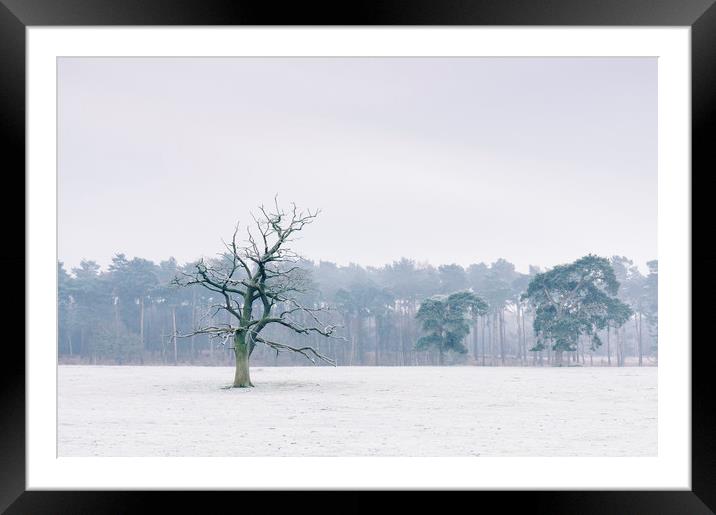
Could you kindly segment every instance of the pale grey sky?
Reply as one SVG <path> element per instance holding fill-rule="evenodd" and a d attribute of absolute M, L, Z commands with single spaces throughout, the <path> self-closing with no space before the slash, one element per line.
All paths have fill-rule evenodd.
<path fill-rule="evenodd" d="M 552 266 L 590 253 L 627 255 L 643 268 L 646 260 L 657 258 L 657 63 L 655 58 L 61 58 L 58 62 L 58 192 L 59 258 L 71 269 L 85 257 L 106 265 L 118 251 L 158 261 L 174 255 L 181 263 L 220 251 L 220 239 L 230 237 L 235 221 L 249 222 L 249 210 L 278 196 L 282 203 L 322 209 L 322 216 L 307 229 L 295 249 L 310 259 L 379 266 L 404 256 L 434 264 L 491 262 L 503 256 L 525 272 L 529 264 Z"/>

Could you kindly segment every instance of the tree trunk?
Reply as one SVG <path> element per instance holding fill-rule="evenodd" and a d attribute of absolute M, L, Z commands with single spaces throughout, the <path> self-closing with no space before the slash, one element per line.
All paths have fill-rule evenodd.
<path fill-rule="evenodd" d="M 500 355 L 501 365 L 504 366 L 505 364 L 504 335 L 505 337 L 504 324 L 504 311 L 501 309 L 499 312 L 499 316 L 498 320 L 499 326 L 499 333 Z"/>
<path fill-rule="evenodd" d="M 350 341 L 350 348 L 346 349 L 347 346 L 343 347 L 343 352 L 344 361 L 348 363 L 350 367 L 353 363 L 354 348 L 355 344 L 351 328 L 352 320 L 348 315 L 344 315 L 344 323 L 346 330 L 347 341 Z M 348 354 L 348 359 L 345 359 L 346 351 Z"/>
<path fill-rule="evenodd" d="M 356 337 L 356 346 L 355 344 L 356 352 L 356 360 L 358 365 L 363 365 L 363 354 L 364 356 L 363 347 L 363 330 L 362 316 L 358 315 L 356 318 L 356 329 L 355 333 Z"/>
<path fill-rule="evenodd" d="M 166 359 L 166 344 L 164 336 L 166 333 L 165 321 L 165 317 L 161 317 L 161 322 L 160 334 L 161 356 L 162 362 L 165 366 L 167 364 Z M 154 356 L 153 355 L 149 357 L 153 360 Z"/>
<path fill-rule="evenodd" d="M 174 365 L 178 365 L 178 358 L 177 337 L 176 314 L 176 310 L 175 306 L 172 306 L 172 313 L 173 335 L 173 347 L 174 361 Z"/>
<path fill-rule="evenodd" d="M 517 337 L 517 354 L 519 357 L 520 362 L 520 366 L 524 366 L 524 362 L 522 350 L 522 345 L 520 319 L 520 310 L 519 303 L 516 303 L 515 312 L 516 331 Z"/>
<path fill-rule="evenodd" d="M 143 296 L 140 300 L 140 359 L 140 363 L 144 364 L 144 358 L 143 360 L 145 350 L 144 333 L 144 300 Z"/>
<path fill-rule="evenodd" d="M 236 361 L 235 368 L 235 376 L 233 386 L 235 388 L 254 387 L 250 380 L 249 359 L 249 345 L 245 338 L 245 334 L 237 332 L 234 338 L 234 348 Z"/>
<path fill-rule="evenodd" d="M 495 350 L 497 341 L 497 336 L 496 332 L 497 328 L 497 313 L 494 313 L 492 317 L 492 322 L 490 330 L 490 345 L 491 367 L 496 365 L 496 354 Z"/>
<path fill-rule="evenodd" d="M 379 366 L 380 356 L 379 358 L 380 350 L 380 326 L 379 322 L 378 317 L 374 317 L 375 323 L 375 353 L 374 362 L 375 366 Z"/>
<path fill-rule="evenodd" d="M 191 330 L 193 332 L 196 326 L 196 291 L 192 288 L 192 302 L 191 306 L 192 312 L 191 321 L 192 325 Z M 190 338 L 190 363 L 193 364 L 195 357 L 195 336 L 193 333 Z"/>
<path fill-rule="evenodd" d="M 643 358 L 642 335 L 642 316 L 640 312 L 638 315 L 639 318 L 638 323 L 638 363 L 641 367 L 643 363 Z"/>
<path fill-rule="evenodd" d="M 610 342 L 610 329 L 608 325 L 607 327 L 607 350 L 608 366 L 611 366 L 611 361 Z"/>
<path fill-rule="evenodd" d="M 486 320 L 484 316 L 480 318 L 482 318 L 482 329 L 481 333 L 482 339 L 481 337 L 482 351 L 482 366 L 485 366 L 486 362 L 486 341 L 485 336 Z"/>
<path fill-rule="evenodd" d="M 488 315 L 486 322 L 487 335 L 486 346 L 487 350 L 487 354 L 490 358 L 490 366 L 494 365 L 492 356 L 493 342 L 492 334 L 493 332 L 493 322 L 494 318 L 492 315 Z"/>
<path fill-rule="evenodd" d="M 350 316 L 346 320 L 347 337 L 351 345 L 343 351 L 348 353 L 348 359 L 346 360 L 349 366 L 352 366 L 355 358 L 355 335 L 353 329 L 353 320 Z"/>
<path fill-rule="evenodd" d="M 398 336 L 400 348 L 400 362 L 402 366 L 406 366 L 406 357 L 404 341 L 403 328 L 403 313 L 402 300 L 398 300 L 398 315 L 397 319 L 398 325 Z"/>
<path fill-rule="evenodd" d="M 561 366 L 562 364 L 562 358 L 563 350 L 556 350 L 555 353 L 554 366 Z"/>
<path fill-rule="evenodd" d="M 523 311 L 521 312 L 522 322 L 522 332 L 523 350 L 525 362 L 527 362 L 528 359 L 527 354 L 527 341 L 526 337 L 525 318 L 525 312 Z"/>
<path fill-rule="evenodd" d="M 478 320 L 476 316 L 473 321 L 472 334 L 472 344 L 473 354 L 475 362 L 477 362 L 479 356 L 477 335 L 478 329 Z"/>
<path fill-rule="evenodd" d="M 120 327 L 119 318 L 119 313 L 118 298 L 114 297 L 114 314 L 115 318 L 114 322 L 115 326 L 115 338 L 119 339 L 119 325 Z"/>
<path fill-rule="evenodd" d="M 349 362 L 349 366 L 352 366 L 355 358 L 355 349 L 356 347 L 355 336 L 351 336 L 350 339 L 351 343 L 350 354 Z"/>

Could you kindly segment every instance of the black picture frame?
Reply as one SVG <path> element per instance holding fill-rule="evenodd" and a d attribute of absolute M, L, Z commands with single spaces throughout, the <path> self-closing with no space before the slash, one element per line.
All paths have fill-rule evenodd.
<path fill-rule="evenodd" d="M 710 211 L 705 207 L 712 196 L 716 162 L 711 135 L 716 124 L 716 7 L 713 0 L 496 0 L 467 2 L 463 0 L 364 1 L 343 5 L 339 2 L 294 3 L 280 7 L 272 3 L 221 0 L 0 0 L 0 114 L 4 136 L 1 140 L 5 191 L 25 190 L 25 28 L 30 26 L 135 25 L 458 25 L 691 26 L 692 106 L 692 273 L 692 302 L 694 329 L 708 321 L 714 310 L 716 256 L 709 249 L 708 237 L 701 240 L 693 238 L 696 229 L 710 227 Z M 217 503 L 270 503 L 271 511 L 301 505 L 312 510 L 359 511 L 374 509 L 386 493 L 350 492 L 337 504 L 325 501 L 324 492 L 127 492 L 25 491 L 25 347 L 7 330 L 0 392 L 0 510 L 10 514 L 79 513 L 137 513 L 159 501 L 163 511 L 203 512 Z M 532 513 L 571 513 L 688 514 L 713 513 L 716 508 L 716 420 L 713 407 L 714 380 L 712 343 L 693 334 L 692 357 L 692 491 L 608 491 L 450 492 L 452 506 L 484 506 L 483 501 L 498 501 L 501 510 L 528 509 Z M 5 329 L 19 327 L 22 285 L 19 270 L 31 275 L 25 264 L 25 226 L 15 223 L 18 207 L 8 200 L 0 203 L 4 239 L 0 259 L 13 295 L 3 296 Z M 412 492 L 406 501 L 427 508 L 425 492 Z"/>

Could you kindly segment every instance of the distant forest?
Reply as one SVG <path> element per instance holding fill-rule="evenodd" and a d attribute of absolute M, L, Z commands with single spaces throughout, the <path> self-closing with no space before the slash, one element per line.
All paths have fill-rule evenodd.
<path fill-rule="evenodd" d="M 342 327 L 336 331 L 345 340 L 327 339 L 315 334 L 301 335 L 271 327 L 267 332 L 291 345 L 311 345 L 336 361 L 337 365 L 388 365 L 411 366 L 438 365 L 439 359 L 436 349 L 415 347 L 424 332 L 416 315 L 425 299 L 472 290 L 488 303 L 487 311 L 471 320 L 469 333 L 464 336 L 465 353 L 451 352 L 445 356 L 445 365 L 510 366 L 547 366 L 553 363 L 555 353 L 548 347 L 538 345 L 533 329 L 535 310 L 523 296 L 534 275 L 544 271 L 532 266 L 528 274 L 517 272 L 514 265 L 502 258 L 490 264 L 480 263 L 465 267 L 454 264 L 435 267 L 404 259 L 382 267 L 340 266 L 330 262 L 300 261 L 312 286 L 300 299 L 307 305 L 330 309 L 329 321 Z M 160 364 L 233 365 L 234 354 L 229 344 L 202 334 L 188 336 L 194 328 L 228 314 L 211 310 L 216 301 L 208 290 L 199 286 L 179 288 L 169 284 L 179 272 L 193 268 L 195 263 L 179 265 L 173 257 L 157 264 L 149 260 L 117 254 L 105 272 L 95 261 L 84 261 L 70 272 L 58 261 L 58 362 L 68 364 Z M 575 351 L 565 352 L 566 364 L 592 366 L 656 365 L 657 359 L 657 300 L 658 268 L 656 259 L 647 263 L 649 271 L 645 276 L 627 257 L 615 256 L 609 260 L 619 283 L 618 298 L 632 308 L 629 319 L 619 327 L 608 327 L 598 334 L 603 344 L 592 351 L 588 337 L 582 338 Z M 253 366 L 312 365 L 303 356 L 293 353 L 275 353 L 269 347 L 259 346 L 251 357 Z"/>

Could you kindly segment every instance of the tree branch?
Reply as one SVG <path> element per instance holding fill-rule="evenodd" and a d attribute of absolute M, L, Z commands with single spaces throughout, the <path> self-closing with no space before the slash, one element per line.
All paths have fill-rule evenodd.
<path fill-rule="evenodd" d="M 257 336 L 255 337 L 255 341 L 263 343 L 279 352 L 283 350 L 289 350 L 303 355 L 313 363 L 316 364 L 315 359 L 308 353 L 310 352 L 317 358 L 333 366 L 336 366 L 336 361 L 320 353 L 310 346 L 304 347 L 295 347 L 265 339 L 265 338 Z"/>

